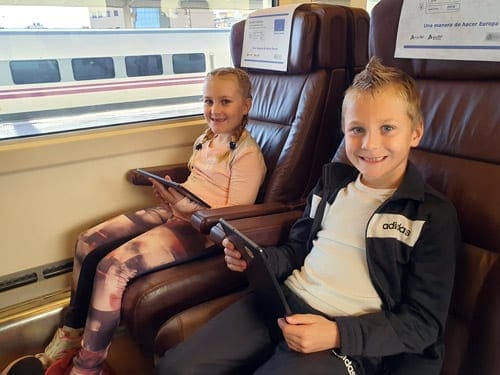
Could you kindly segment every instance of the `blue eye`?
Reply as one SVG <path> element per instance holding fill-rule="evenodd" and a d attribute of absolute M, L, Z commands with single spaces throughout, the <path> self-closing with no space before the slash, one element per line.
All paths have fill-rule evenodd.
<path fill-rule="evenodd" d="M 390 125 L 383 125 L 382 127 L 382 131 L 385 132 L 392 132 L 390 131 L 394 130 L 394 126 Z"/>
<path fill-rule="evenodd" d="M 356 135 L 364 133 L 364 128 L 360 127 L 354 127 L 350 129 L 349 128 L 349 132 L 353 134 L 354 135 Z"/>

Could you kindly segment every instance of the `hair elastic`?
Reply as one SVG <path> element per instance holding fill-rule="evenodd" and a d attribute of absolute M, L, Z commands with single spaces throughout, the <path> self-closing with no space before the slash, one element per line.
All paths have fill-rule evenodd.
<path fill-rule="evenodd" d="M 236 149 L 236 144 L 237 146 L 236 142 L 232 141 L 230 141 L 229 144 L 229 148 L 232 150 Z M 198 143 L 195 147 L 196 150 L 201 150 L 202 148 L 202 143 Z"/>

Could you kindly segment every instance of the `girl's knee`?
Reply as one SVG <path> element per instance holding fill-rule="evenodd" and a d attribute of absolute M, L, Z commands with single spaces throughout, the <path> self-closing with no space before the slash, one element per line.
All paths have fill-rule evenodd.
<path fill-rule="evenodd" d="M 130 280 L 143 272 L 142 257 L 140 253 L 138 253 L 131 257 L 127 251 L 127 246 L 122 246 L 105 256 L 98 264 L 96 271 L 96 275 L 100 275 L 108 280 L 115 280 L 115 284 L 124 288 Z"/>
<path fill-rule="evenodd" d="M 83 262 L 83 259 L 91 252 L 96 248 L 96 244 L 88 241 L 90 237 L 91 239 L 91 235 L 87 229 L 87 231 L 81 232 L 78 236 L 75 245 L 75 258 L 81 262 Z"/>
<path fill-rule="evenodd" d="M 128 279 L 127 274 L 127 268 L 120 260 L 115 257 L 111 255 L 107 255 L 98 263 L 96 273 L 99 274 L 117 277 L 120 278 Z"/>

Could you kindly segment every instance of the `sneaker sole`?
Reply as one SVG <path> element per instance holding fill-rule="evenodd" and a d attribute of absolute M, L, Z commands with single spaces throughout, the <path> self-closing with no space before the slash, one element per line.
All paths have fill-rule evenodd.
<path fill-rule="evenodd" d="M 45 371 L 41 362 L 35 357 L 31 355 L 28 355 L 17 359 L 8 365 L 0 374 L 1 375 L 28 375 L 26 374 L 35 375 L 44 375 Z"/>

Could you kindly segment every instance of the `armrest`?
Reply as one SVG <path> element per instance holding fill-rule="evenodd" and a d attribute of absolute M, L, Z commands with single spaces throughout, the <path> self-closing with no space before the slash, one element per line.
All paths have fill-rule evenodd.
<path fill-rule="evenodd" d="M 288 236 L 289 231 L 291 227 L 304 213 L 300 210 L 292 210 L 290 211 L 264 216 L 246 218 L 237 220 L 231 220 L 231 224 L 235 226 L 239 230 L 261 246 L 273 246 L 284 242 Z M 220 245 L 224 238 L 225 234 L 220 223 L 211 228 L 210 233 L 210 239 Z"/>
<path fill-rule="evenodd" d="M 121 311 L 122 315 L 121 321 L 128 329 L 130 333 L 145 353 L 152 354 L 154 339 L 159 328 L 167 320 L 179 313 L 196 305 L 242 289 L 246 286 L 246 280 L 241 273 L 231 271 L 226 267 L 223 254 L 219 247 L 208 251 L 207 257 L 153 272 L 135 279 L 127 286 L 123 298 Z"/>
<path fill-rule="evenodd" d="M 223 253 L 217 245 L 211 249 L 207 249 L 206 257 L 183 264 L 175 265 L 171 267 L 144 275 L 133 280 L 126 288 L 122 303 L 122 321 L 127 327 L 132 336 L 140 345 L 144 352 L 152 353 L 152 345 L 157 332 L 161 325 L 170 318 L 178 316 L 188 309 L 242 289 L 247 285 L 243 274 L 230 271 L 226 266 Z M 240 220 L 230 221 L 236 227 L 262 246 L 269 246 L 278 244 L 286 239 L 290 227 L 303 213 L 298 210 L 294 210 L 277 214 Z"/>
<path fill-rule="evenodd" d="M 252 217 L 263 216 L 283 212 L 298 210 L 303 210 L 305 206 L 305 200 L 300 200 L 288 203 L 275 202 L 247 205 L 241 205 L 235 206 L 201 210 L 194 213 L 191 217 L 191 222 L 194 228 L 195 228 L 202 233 L 209 234 L 211 229 L 218 221 L 221 217 L 227 220 L 234 220 Z"/>
<path fill-rule="evenodd" d="M 168 349 L 185 339 L 212 317 L 245 294 L 246 283 L 241 281 L 229 280 L 220 278 L 220 283 L 226 288 L 231 284 L 235 287 L 235 291 L 214 297 L 172 315 L 160 328 L 155 338 L 155 353 L 160 356 Z M 255 241 L 264 246 L 276 245 L 283 242 L 288 236 L 289 227 L 294 223 L 297 218 L 302 216 L 302 211 L 295 210 L 282 213 L 260 217 L 243 219 L 231 221 L 231 223 Z M 211 233 L 219 232 L 223 235 L 221 225 L 217 225 L 212 228 Z M 221 262 L 218 266 L 223 265 L 227 272 L 222 252 L 218 258 Z M 207 269 L 199 276 L 205 280 L 205 272 L 213 272 L 213 264 L 211 269 Z M 220 287 L 205 284 L 213 295 L 214 289 Z M 191 290 L 188 294 L 192 294 L 195 290 Z M 221 275 L 224 270 L 218 270 Z M 235 274 L 243 275 L 237 272 L 231 272 Z M 215 280 L 211 280 L 208 284 L 215 282 Z"/>
<path fill-rule="evenodd" d="M 189 175 L 189 171 L 186 163 L 177 164 L 158 166 L 140 168 L 154 174 L 164 177 L 165 175 L 169 175 L 173 181 L 182 182 L 186 180 L 188 175 Z M 126 172 L 126 177 L 128 181 L 135 185 L 151 185 L 148 179 L 144 176 L 135 171 L 137 170 L 133 169 Z"/>

